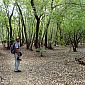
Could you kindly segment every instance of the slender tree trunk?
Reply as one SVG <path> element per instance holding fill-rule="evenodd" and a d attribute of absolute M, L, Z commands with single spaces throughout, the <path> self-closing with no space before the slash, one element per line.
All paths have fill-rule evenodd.
<path fill-rule="evenodd" d="M 76 33 L 74 28 L 74 35 L 73 46 L 73 51 L 76 52 L 77 52 L 77 48 L 76 37 Z"/>
<path fill-rule="evenodd" d="M 2 23 L 2 42 L 4 39 L 4 27 Z"/>
<path fill-rule="evenodd" d="M 21 17 L 22 26 L 24 27 L 24 30 L 26 42 L 26 48 L 28 49 L 29 48 L 27 35 L 26 28 L 24 20 L 21 9 L 20 8 L 20 7 L 16 1 L 16 4 L 19 10 Z"/>
<path fill-rule="evenodd" d="M 22 46 L 22 42 L 21 35 L 21 31 L 20 20 L 20 16 L 19 19 L 19 23 L 18 24 L 19 28 L 18 32 L 19 30 L 18 35 L 20 39 L 20 46 Z"/>
<path fill-rule="evenodd" d="M 49 50 L 50 49 L 54 49 L 52 47 L 52 43 L 53 31 L 53 27 L 51 32 L 50 30 L 50 36 L 51 34 L 50 39 L 48 45 Z"/>
<path fill-rule="evenodd" d="M 50 22 L 50 17 L 49 19 L 46 26 L 45 37 L 45 48 L 49 47 L 48 46 L 47 44 L 48 38 L 47 39 L 48 33 L 48 29 Z"/>
<path fill-rule="evenodd" d="M 26 27 L 24 23 L 24 22 L 23 18 L 22 21 L 24 29 L 25 37 L 26 41 L 26 45 L 27 49 L 29 49 L 28 38 L 27 39 Z"/>
<path fill-rule="evenodd" d="M 41 46 L 43 46 L 43 42 L 46 31 L 46 30 L 45 28 L 41 41 Z M 47 40 L 47 39 L 46 38 L 46 40 Z M 45 45 L 45 44 L 44 43 L 44 45 Z"/>
<path fill-rule="evenodd" d="M 45 38 L 45 47 L 46 49 L 48 45 L 47 44 L 48 39 L 47 36 L 47 31 L 46 29 Z"/>
<path fill-rule="evenodd" d="M 23 27 L 22 28 L 22 46 L 24 43 L 24 38 Z"/>
<path fill-rule="evenodd" d="M 54 46 L 55 46 L 58 44 L 57 40 L 58 42 L 57 36 L 58 38 L 57 32 L 57 30 L 55 36 Z"/>
<path fill-rule="evenodd" d="M 40 22 L 40 18 L 37 19 L 36 30 L 36 35 L 35 46 L 37 49 L 39 46 L 38 40 L 39 34 L 39 28 Z"/>
<path fill-rule="evenodd" d="M 38 39 L 39 35 L 38 37 L 39 31 L 40 19 L 42 15 L 42 13 L 39 17 L 37 14 L 36 7 L 35 8 L 34 0 L 31 0 L 31 5 L 33 9 L 35 18 L 36 18 L 36 37 L 35 44 L 35 48 L 38 48 L 39 46 L 38 41 Z"/>
<path fill-rule="evenodd" d="M 9 21 L 10 33 L 10 46 L 11 46 L 13 42 L 12 39 L 13 38 L 12 35 L 12 28 L 11 21 L 11 17 L 10 16 Z"/>
<path fill-rule="evenodd" d="M 8 26 L 6 25 L 7 30 L 8 34 L 7 39 L 7 49 L 10 49 L 10 40 L 9 42 L 10 36 L 10 32 Z"/>
<path fill-rule="evenodd" d="M 47 43 L 48 39 L 47 35 L 48 37 L 48 30 L 50 23 L 51 18 L 49 16 L 49 19 L 47 23 L 46 27 L 45 40 L 45 48 L 49 47 L 48 46 Z M 55 0 L 52 0 L 51 3 L 51 12 L 52 12 L 54 8 L 53 7 L 53 1 Z"/>
<path fill-rule="evenodd" d="M 11 22 L 14 10 L 15 6 L 14 4 L 14 6 L 11 14 L 10 16 L 8 11 L 8 15 L 9 22 L 10 34 L 10 47 L 13 43 L 13 39 L 12 32 L 12 23 Z"/>
<path fill-rule="evenodd" d="M 9 42 L 10 38 L 10 34 L 9 27 L 8 27 L 6 19 L 5 20 L 5 24 L 7 31 L 7 49 L 10 49 L 10 40 Z"/>
<path fill-rule="evenodd" d="M 61 45 L 62 35 L 62 31 L 60 26 L 61 24 L 59 21 L 57 24 L 57 28 L 59 31 L 59 36 L 60 34 L 59 39 L 59 41 Z"/>
<path fill-rule="evenodd" d="M 33 38 L 30 45 L 29 50 L 33 51 L 32 46 L 33 46 L 33 42 L 35 37 L 35 33 L 34 32 Z"/>
<path fill-rule="evenodd" d="M 15 3 L 13 9 L 12 8 L 12 13 L 10 15 L 9 10 L 9 9 L 6 3 L 5 2 L 5 1 L 2 2 L 4 3 L 6 10 L 7 15 L 9 22 L 8 20 L 9 24 L 9 27 L 10 31 L 9 29 L 10 33 L 9 31 L 10 37 L 10 41 L 9 41 L 11 46 L 12 42 L 13 44 L 12 37 L 13 39 L 12 34 L 12 25 L 11 21 L 13 14 L 15 6 Z M 6 27 L 7 27 L 7 26 L 6 25 Z M 8 48 L 9 48 L 9 47 L 8 46 Z"/>

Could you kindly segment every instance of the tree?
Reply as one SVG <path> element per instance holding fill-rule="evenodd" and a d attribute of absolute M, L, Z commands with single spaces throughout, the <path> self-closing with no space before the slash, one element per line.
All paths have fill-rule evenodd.
<path fill-rule="evenodd" d="M 21 17 L 22 26 L 24 27 L 25 38 L 26 40 L 27 50 L 29 48 L 27 35 L 26 28 L 24 20 L 21 9 L 17 2 L 16 3 L 16 4 L 19 10 Z M 22 31 L 23 31 L 23 30 L 22 29 Z"/>
<path fill-rule="evenodd" d="M 85 36 L 84 32 L 84 28 L 85 24 L 84 25 L 85 16 L 84 12 L 85 8 L 84 2 L 80 0 L 76 1 L 78 0 L 30 0 L 12 0 L 14 1 L 7 0 L 3 0 L 0 10 L 0 19 L 1 25 L 0 23 L 1 28 L 0 31 L 4 32 L 2 33 L 1 34 L 1 39 L 4 40 L 6 39 L 9 49 L 12 42 L 12 40 L 16 38 L 16 36 L 19 36 L 21 39 L 21 44 L 27 43 L 26 44 L 26 48 L 28 48 L 32 50 L 32 46 L 35 45 L 36 48 L 40 48 L 38 47 L 42 46 L 46 48 L 52 48 L 52 45 L 56 44 L 63 45 L 71 44 L 73 48 L 74 51 L 76 51 L 76 47 L 78 47 L 78 43 L 82 41 L 83 43 L 84 41 L 84 36 Z"/>
<path fill-rule="evenodd" d="M 71 7 L 69 11 L 68 9 L 67 15 L 64 19 L 63 23 L 64 21 L 63 25 L 62 23 L 64 30 L 65 33 L 64 34 L 65 41 L 67 44 L 71 44 L 73 48 L 73 51 L 75 52 L 78 50 L 76 49 L 78 46 L 78 44 L 81 40 L 84 34 L 83 31 L 85 31 L 85 27 L 84 29 L 85 24 L 83 23 L 84 21 L 84 15 L 85 17 L 84 11 L 80 10 L 82 9 L 76 9 L 78 8 L 77 7 L 73 7 L 72 9 Z M 77 8 L 75 9 L 73 8 Z"/>
<path fill-rule="evenodd" d="M 38 15 L 36 9 L 34 2 L 34 0 L 31 0 L 31 5 L 33 9 L 35 18 L 36 18 L 36 38 L 35 43 L 35 47 L 38 48 L 38 40 L 39 34 L 38 36 L 40 23 L 40 19 L 42 15 L 43 14 Z"/>
<path fill-rule="evenodd" d="M 8 27 L 6 22 L 6 26 L 8 31 L 8 49 L 10 49 L 10 45 L 11 46 L 13 42 L 12 29 L 12 18 L 15 6 L 15 3 L 11 12 L 10 11 L 8 4 L 8 1 L 7 4 L 4 0 L 3 2 L 4 4 L 6 11 L 5 9 L 8 20 L 9 24 L 9 27 Z M 9 39 L 10 37 L 10 41 Z M 9 33 L 10 33 L 10 34 L 9 35 Z"/>

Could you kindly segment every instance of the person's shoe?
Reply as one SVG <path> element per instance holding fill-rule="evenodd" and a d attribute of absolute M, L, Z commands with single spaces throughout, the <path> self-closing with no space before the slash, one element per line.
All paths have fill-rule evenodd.
<path fill-rule="evenodd" d="M 17 60 L 22 61 L 21 59 L 17 59 Z"/>
<path fill-rule="evenodd" d="M 16 72 L 21 72 L 21 70 L 16 70 L 18 71 L 13 71 Z"/>

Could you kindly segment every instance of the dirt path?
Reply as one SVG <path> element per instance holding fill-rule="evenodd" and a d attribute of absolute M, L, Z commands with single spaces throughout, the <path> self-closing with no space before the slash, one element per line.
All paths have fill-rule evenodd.
<path fill-rule="evenodd" d="M 34 50 L 33 52 L 27 51 L 24 49 L 23 52 L 22 60 L 20 65 L 20 69 L 23 71 L 20 73 L 15 73 L 14 70 L 14 63 L 15 63 L 13 55 L 9 52 L 11 51 L 6 51 L 0 50 L 0 85 L 85 85 L 85 66 L 79 64 L 75 61 L 75 57 L 76 58 L 84 57 L 85 55 L 85 48 L 79 49 L 78 52 L 74 53 L 75 52 L 69 52 L 69 49 L 67 48 L 56 47 L 54 50 L 47 50 L 46 53 L 43 54 L 46 56 L 42 57 L 37 56 L 36 52 Z"/>

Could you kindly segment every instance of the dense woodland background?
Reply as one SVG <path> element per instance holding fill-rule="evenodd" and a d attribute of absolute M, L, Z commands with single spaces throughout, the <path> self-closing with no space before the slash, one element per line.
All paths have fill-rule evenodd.
<path fill-rule="evenodd" d="M 26 48 L 30 50 L 33 50 L 33 48 L 31 47 L 35 46 L 35 48 L 39 48 L 43 47 L 51 49 L 53 48 L 53 46 L 59 45 L 66 46 L 70 45 L 69 46 L 73 47 L 73 51 L 75 52 L 77 51 L 76 47 L 77 48 L 79 43 L 81 44 L 85 42 L 85 0 L 0 0 L 0 39 L 2 43 L 7 43 L 7 49 L 10 49 L 10 45 L 14 42 L 16 37 L 19 36 L 20 38 L 20 42 L 21 46 L 25 44 L 26 44 Z"/>

